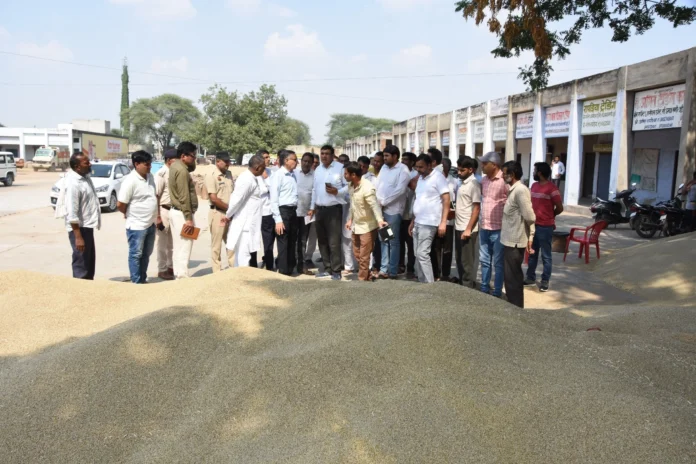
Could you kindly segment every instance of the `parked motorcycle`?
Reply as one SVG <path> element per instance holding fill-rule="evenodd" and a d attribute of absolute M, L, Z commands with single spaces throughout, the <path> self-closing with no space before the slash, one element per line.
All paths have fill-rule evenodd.
<path fill-rule="evenodd" d="M 594 221 L 604 220 L 610 225 L 629 223 L 631 218 L 631 207 L 636 204 L 636 200 L 633 196 L 636 187 L 619 192 L 612 201 L 596 198 L 590 209 L 593 214 Z"/>
<path fill-rule="evenodd" d="M 681 184 L 676 196 L 672 200 L 660 202 L 654 205 L 642 205 L 637 203 L 633 205 L 630 220 L 632 227 L 641 238 L 652 238 L 659 231 L 660 235 L 671 236 L 683 232 L 687 230 L 686 218 L 685 213 L 681 208 L 681 202 L 680 198 L 683 184 Z"/>

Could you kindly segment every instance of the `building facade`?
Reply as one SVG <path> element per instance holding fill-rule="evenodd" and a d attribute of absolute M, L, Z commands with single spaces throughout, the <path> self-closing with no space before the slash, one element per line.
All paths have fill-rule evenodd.
<path fill-rule="evenodd" d="M 561 188 L 567 205 L 577 205 L 584 199 L 613 197 L 612 193 L 635 186 L 637 200 L 652 203 L 672 198 L 681 184 L 691 178 L 696 168 L 696 47 L 683 51 L 550 87 L 536 94 L 526 93 L 490 100 L 442 114 L 418 116 L 393 125 L 393 141 L 402 151 L 425 152 L 428 147 L 436 147 L 453 160 L 463 155 L 478 156 L 489 151 L 497 151 L 507 160 L 518 160 L 521 164 L 528 182 L 535 162 L 550 161 L 558 155 L 567 167 Z"/>
<path fill-rule="evenodd" d="M 352 161 L 356 161 L 361 156 L 370 156 L 375 152 L 383 150 L 387 145 L 391 145 L 393 142 L 392 132 L 386 131 L 382 131 L 371 135 L 360 137 L 354 139 L 346 140 L 343 147 L 343 154 L 347 154 Z"/>

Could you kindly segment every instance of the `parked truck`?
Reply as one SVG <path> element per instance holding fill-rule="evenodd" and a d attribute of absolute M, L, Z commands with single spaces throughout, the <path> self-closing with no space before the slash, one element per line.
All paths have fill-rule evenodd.
<path fill-rule="evenodd" d="M 51 171 L 53 171 L 60 169 L 65 172 L 69 166 L 70 153 L 67 147 L 55 147 L 45 146 L 36 150 L 32 163 L 33 170 L 37 171 L 41 168 Z"/>

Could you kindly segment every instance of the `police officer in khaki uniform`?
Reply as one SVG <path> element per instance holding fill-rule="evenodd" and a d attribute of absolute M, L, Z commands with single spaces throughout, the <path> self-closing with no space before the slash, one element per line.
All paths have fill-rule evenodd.
<path fill-rule="evenodd" d="M 214 170 L 206 175 L 205 181 L 206 189 L 208 193 L 210 207 L 209 218 L 209 227 L 211 235 L 212 259 L 212 266 L 213 272 L 219 272 L 221 269 L 221 250 L 223 241 L 226 242 L 227 238 L 227 232 L 229 225 L 222 225 L 222 220 L 225 219 L 231 194 L 234 187 L 234 178 L 229 170 L 230 160 L 230 155 L 226 152 L 221 152 L 216 155 L 216 165 Z M 233 268 L 234 256 L 234 250 L 227 250 L 225 246 L 225 251 L 227 252 L 228 266 Z"/>
<path fill-rule="evenodd" d="M 156 192 L 160 205 L 158 214 L 156 235 L 157 243 L 158 273 L 158 277 L 164 280 L 174 280 L 173 265 L 173 241 L 169 215 L 171 208 L 171 200 L 169 190 L 169 168 L 179 157 L 176 149 L 168 149 L 164 155 L 165 165 L 157 171 L 154 176 L 156 185 Z"/>

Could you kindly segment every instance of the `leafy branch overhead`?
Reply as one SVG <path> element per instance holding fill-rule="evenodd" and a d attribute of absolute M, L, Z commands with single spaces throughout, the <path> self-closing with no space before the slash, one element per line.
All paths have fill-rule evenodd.
<path fill-rule="evenodd" d="M 652 28 L 657 17 L 666 20 L 675 27 L 691 24 L 696 18 L 696 6 L 678 6 L 676 0 L 460 0 L 455 3 L 457 12 L 461 12 L 466 20 L 473 19 L 477 26 L 485 22 L 491 32 L 499 38 L 499 46 L 491 51 L 495 57 L 508 58 L 517 56 L 526 51 L 534 51 L 535 59 L 532 64 L 521 68 L 519 77 L 524 81 L 529 91 L 538 91 L 546 87 L 552 68 L 549 61 L 553 58 L 563 59 L 570 54 L 570 46 L 580 43 L 584 30 L 607 27 L 613 30 L 612 42 L 627 42 L 633 34 L 642 34 Z M 573 19 L 571 26 L 563 30 L 551 30 L 551 24 L 565 19 Z M 505 17 L 503 24 L 500 17 Z"/>

